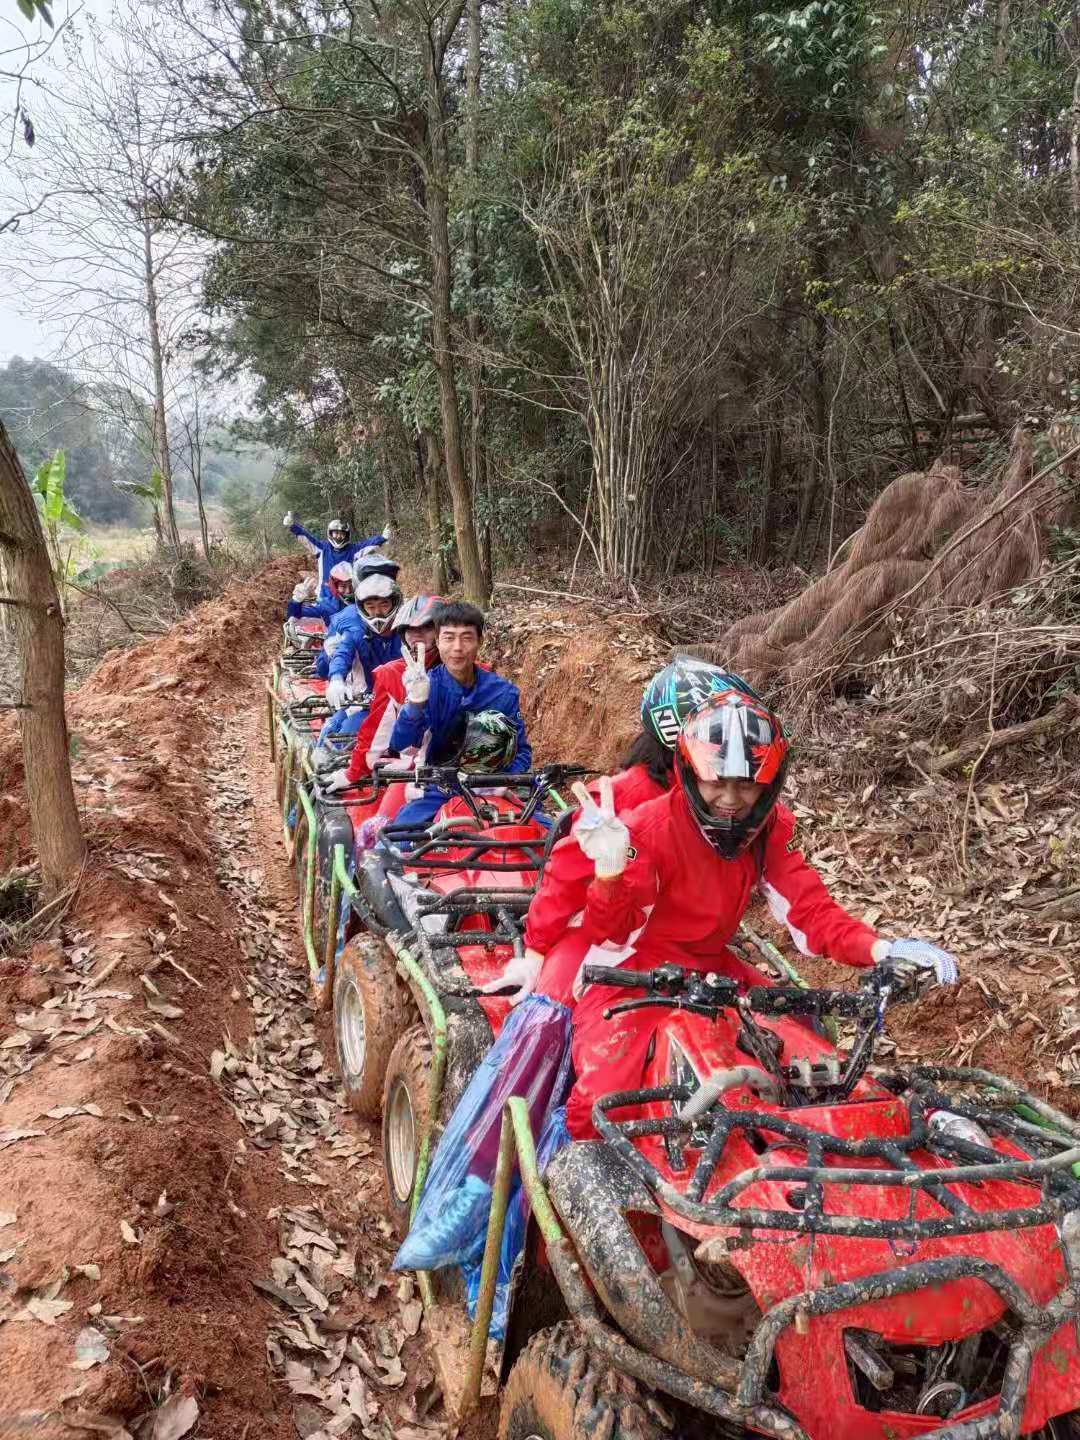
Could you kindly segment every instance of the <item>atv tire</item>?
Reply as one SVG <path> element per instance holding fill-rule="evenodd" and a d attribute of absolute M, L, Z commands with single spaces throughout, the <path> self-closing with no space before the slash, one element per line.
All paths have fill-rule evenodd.
<path fill-rule="evenodd" d="M 562 1323 L 534 1335 L 513 1366 L 502 1395 L 497 1440 L 602 1440 L 658 1440 L 667 1430 L 648 1409 L 635 1381 L 599 1361 L 590 1351 L 580 1331 L 571 1323 Z"/>
<path fill-rule="evenodd" d="M 410 1019 L 407 993 L 398 978 L 392 956 L 377 938 L 361 933 L 348 942 L 337 959 L 333 991 L 335 1039 L 341 1077 L 349 1107 L 364 1120 L 378 1120 L 381 1110 L 384 1080 L 391 1052 Z"/>
<path fill-rule="evenodd" d="M 432 1050 L 425 1026 L 417 1023 L 404 1033 L 395 1044 L 387 1066 L 382 1101 L 382 1136 L 384 1181 L 389 1217 L 402 1239 L 409 1230 L 412 1194 L 421 1144 L 434 1118 L 431 1092 Z"/>

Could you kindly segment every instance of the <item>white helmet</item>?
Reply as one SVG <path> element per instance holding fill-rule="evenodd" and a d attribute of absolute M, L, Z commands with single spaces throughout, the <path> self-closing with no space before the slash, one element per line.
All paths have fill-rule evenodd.
<path fill-rule="evenodd" d="M 375 573 L 365 575 L 357 581 L 354 591 L 354 600 L 359 614 L 365 625 L 375 633 L 380 635 L 391 627 L 394 617 L 394 613 L 401 602 L 402 596 L 395 579 L 388 575 Z M 391 599 L 393 607 L 387 616 L 370 616 L 366 614 L 364 607 L 366 601 L 377 598 Z"/>

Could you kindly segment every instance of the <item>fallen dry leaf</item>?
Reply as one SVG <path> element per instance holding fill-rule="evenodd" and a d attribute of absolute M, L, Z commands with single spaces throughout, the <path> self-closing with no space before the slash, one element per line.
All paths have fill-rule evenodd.
<path fill-rule="evenodd" d="M 178 1440 L 189 1432 L 196 1423 L 199 1417 L 198 1405 L 194 1398 L 177 1393 L 172 1396 L 155 1412 L 151 1440 Z"/>
<path fill-rule="evenodd" d="M 49 1299 L 33 1296 L 26 1304 L 23 1310 L 16 1318 L 23 1319 L 34 1319 L 45 1325 L 53 1326 L 58 1318 L 73 1308 L 74 1302 L 69 1300 Z"/>
<path fill-rule="evenodd" d="M 109 1350 L 106 1337 L 92 1327 L 88 1326 L 82 1328 L 77 1335 L 75 1343 L 76 1358 L 72 1363 L 72 1369 L 87 1370 L 109 1360 Z"/>
<path fill-rule="evenodd" d="M 123 1240 L 128 1245 L 135 1246 L 141 1244 L 141 1238 L 128 1221 L 123 1219 L 119 1222 L 119 1226 Z"/>

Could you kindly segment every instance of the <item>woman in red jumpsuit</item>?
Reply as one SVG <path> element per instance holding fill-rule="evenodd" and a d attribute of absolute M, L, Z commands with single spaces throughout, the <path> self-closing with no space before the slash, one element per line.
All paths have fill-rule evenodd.
<path fill-rule="evenodd" d="M 946 952 L 920 940 L 889 941 L 841 908 L 794 844 L 794 815 L 778 801 L 788 762 L 788 744 L 778 720 L 761 701 L 734 687 L 712 695 L 685 723 L 675 750 L 675 787 L 621 819 L 608 803 L 584 805 L 574 842 L 594 864 L 580 927 L 603 962 L 643 971 L 666 963 L 727 974 L 751 984 L 761 979 L 728 948 L 756 887 L 761 889 L 775 918 L 786 924 L 800 952 L 857 967 L 886 963 L 897 969 L 931 969 L 939 983 L 954 983 L 957 964 Z M 576 1079 L 567 1107 L 567 1127 L 574 1138 L 593 1137 L 592 1106 L 599 1096 L 640 1086 L 649 1047 L 665 1012 L 647 1007 L 605 1020 L 603 1012 L 617 998 L 613 987 L 590 986 L 573 1016 L 572 1054 Z"/>

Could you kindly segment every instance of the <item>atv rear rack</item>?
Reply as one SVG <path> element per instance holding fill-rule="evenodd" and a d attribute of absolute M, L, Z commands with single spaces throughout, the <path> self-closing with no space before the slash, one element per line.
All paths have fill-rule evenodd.
<path fill-rule="evenodd" d="M 472 829 L 458 828 L 434 831 L 427 825 L 402 825 L 388 824 L 380 831 L 380 842 L 396 861 L 411 869 L 441 870 L 474 868 L 480 866 L 489 871 L 503 873 L 523 873 L 542 868 L 548 839 L 539 837 L 528 839 L 502 838 L 486 835 L 478 837 Z M 494 852 L 521 851 L 521 860 L 488 859 Z M 521 822 L 514 817 L 504 822 L 516 826 Z M 493 822 L 486 828 L 495 829 L 499 822 Z"/>
<path fill-rule="evenodd" d="M 910 1089 L 907 1104 L 910 1126 L 907 1136 L 845 1140 L 773 1112 L 716 1108 L 711 1115 L 685 1121 L 677 1112 L 659 1118 L 613 1121 L 610 1111 L 665 1102 L 674 1107 L 689 1100 L 695 1090 L 686 1084 L 612 1093 L 594 1104 L 593 1121 L 599 1135 L 669 1210 L 692 1223 L 749 1231 L 759 1229 L 866 1239 L 920 1241 L 1061 1223 L 1068 1216 L 1080 1217 L 1080 1186 L 1071 1170 L 1080 1159 L 1080 1138 L 1067 1120 L 1068 1134 L 1057 1135 L 992 1107 L 959 1100 L 933 1087 L 935 1081 L 986 1084 L 986 1072 L 940 1067 L 913 1068 L 907 1075 L 890 1077 L 890 1089 Z M 782 1138 L 807 1153 L 806 1165 L 759 1165 L 741 1172 L 705 1201 L 704 1197 L 728 1140 L 738 1131 Z M 901 1188 L 911 1193 L 910 1212 L 903 1220 L 825 1213 L 826 1192 L 836 1184 L 850 1192 L 866 1186 Z M 946 1186 L 990 1180 L 1038 1184 L 1041 1197 L 1036 1205 L 993 1211 L 976 1211 Z M 1042 1154 L 1028 1161 L 1005 1158 L 997 1151 L 929 1126 L 929 1110 L 949 1110 Z M 669 1183 L 632 1142 L 650 1136 L 701 1150 L 685 1193 Z M 770 1182 L 786 1185 L 790 1209 L 765 1209 L 736 1203 L 749 1187 Z M 949 1212 L 945 1217 L 915 1218 L 916 1200 L 922 1190 Z M 947 1163 L 945 1169 L 921 1170 L 911 1154 L 917 1150 Z M 1015 1087 L 1007 1086 L 1009 1103 L 1039 1107 L 1040 1101 Z M 831 1158 L 884 1161 L 876 1168 L 829 1166 Z"/>

